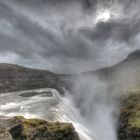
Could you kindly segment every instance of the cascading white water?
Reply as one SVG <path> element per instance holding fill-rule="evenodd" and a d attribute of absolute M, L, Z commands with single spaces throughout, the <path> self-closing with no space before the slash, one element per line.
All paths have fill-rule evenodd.
<path fill-rule="evenodd" d="M 86 123 L 81 116 L 78 109 L 77 110 L 71 99 L 72 98 L 64 97 L 60 97 L 59 93 L 54 89 L 41 89 L 39 90 L 34 90 L 19 92 L 4 94 L 0 95 L 0 115 L 3 116 L 9 116 L 22 115 L 27 118 L 39 118 L 44 119 L 48 121 L 56 122 L 57 121 L 74 123 L 73 124 L 76 130 L 79 134 L 81 140 L 93 140 L 93 137 L 91 133 L 86 127 Z M 42 94 L 31 97 L 21 97 L 20 95 L 27 92 L 48 92 L 46 91 L 51 91 L 53 94 L 53 96 L 51 97 L 46 96 L 42 95 Z"/>
<path fill-rule="evenodd" d="M 4 94 L 0 94 L 0 116 L 9 116 L 22 115 L 27 118 L 39 118 L 54 122 L 58 121 L 63 122 L 69 122 L 73 124 L 76 130 L 79 134 L 81 140 L 116 140 L 116 134 L 115 127 L 116 119 L 113 115 L 116 108 L 116 103 L 108 95 L 106 91 L 106 85 L 97 80 L 95 77 L 91 79 L 91 77 L 83 80 L 78 80 L 79 84 L 74 90 L 76 91 L 76 94 L 69 94 L 69 92 L 65 91 L 65 97 L 61 97 L 58 92 L 54 89 L 49 89 L 49 88 L 37 90 L 31 90 L 19 92 Z M 23 97 L 19 95 L 26 93 L 30 93 L 35 92 L 41 93 L 35 96 L 27 97 Z M 52 97 L 44 95 L 44 93 L 49 91 L 52 93 Z"/>
<path fill-rule="evenodd" d="M 73 124 L 76 130 L 79 134 L 81 140 L 117 140 L 116 131 L 116 125 L 117 119 L 114 114 L 114 111 L 116 111 L 117 107 L 116 101 L 112 97 L 112 95 L 108 94 L 107 89 L 107 83 L 101 82 L 97 77 L 89 76 L 91 77 L 85 76 L 87 77 L 82 77 L 76 81 L 75 85 L 76 85 L 73 89 L 72 94 L 65 90 L 65 96 L 61 97 L 59 93 L 54 89 L 48 89 L 50 88 L 42 89 L 25 91 L 5 94 L 0 95 L 0 116 L 9 116 L 22 115 L 27 118 L 39 118 L 54 122 L 58 121 L 63 122 L 69 122 Z M 40 93 L 33 96 L 20 96 L 24 94 L 29 95 L 33 93 Z M 53 94 L 48 96 L 44 94 L 50 91 Z"/>

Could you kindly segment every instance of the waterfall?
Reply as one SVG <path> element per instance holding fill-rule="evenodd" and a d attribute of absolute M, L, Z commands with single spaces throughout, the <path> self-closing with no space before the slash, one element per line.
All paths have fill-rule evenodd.
<path fill-rule="evenodd" d="M 107 95 L 105 94 L 101 94 L 102 92 L 106 93 L 105 88 L 105 86 L 100 83 L 96 81 L 96 85 L 94 82 L 94 87 L 92 86 L 88 87 L 90 86 L 85 87 L 84 85 L 80 88 L 80 92 L 77 88 L 76 91 L 77 93 L 73 95 L 66 91 L 65 92 L 65 96 L 61 97 L 59 93 L 55 89 L 45 88 L 47 89 L 31 90 L 25 91 L 12 93 L 2 94 L 0 96 L 0 115 L 3 116 L 7 116 L 11 117 L 12 116 L 21 115 L 25 117 L 26 118 L 38 118 L 43 119 L 47 121 L 54 122 L 58 121 L 63 122 L 68 122 L 73 124 L 75 128 L 78 133 L 81 140 L 116 140 L 115 124 L 115 120 L 113 114 L 115 107 L 115 102 L 110 102 L 110 99 L 105 97 Z M 20 96 L 27 93 L 27 94 L 32 93 L 40 93 L 28 97 Z M 46 94 L 44 93 L 51 92 L 52 96 Z"/>
<path fill-rule="evenodd" d="M 75 106 L 71 99 L 72 98 L 65 97 L 61 97 L 58 92 L 54 89 L 48 89 L 50 88 L 47 89 L 33 90 L 18 92 L 11 93 L 5 94 L 0 95 L 0 115 L 2 116 L 6 116 L 10 117 L 18 115 L 21 115 L 25 117 L 26 118 L 38 118 L 43 119 L 47 121 L 54 122 L 58 121 L 63 122 L 68 122 L 73 124 L 75 128 L 78 133 L 81 140 L 92 140 L 94 139 L 91 132 L 88 129 L 88 127 L 86 127 L 86 123 L 82 117 L 81 116 L 79 111 Z M 21 94 L 26 93 L 37 92 L 41 94 L 30 97 L 24 97 L 20 96 Z M 52 97 L 45 96 L 44 93 L 49 91 L 52 92 Z M 40 93 L 42 92 L 43 94 Z"/>
<path fill-rule="evenodd" d="M 117 140 L 116 131 L 117 116 L 113 113 L 117 110 L 117 104 L 114 98 L 113 94 L 108 93 L 108 83 L 100 80 L 94 76 L 86 76 L 78 78 L 75 82 L 75 86 L 71 92 L 71 93 L 65 90 L 65 96 L 62 97 L 57 90 L 49 88 L 43 89 L 31 90 L 12 93 L 4 94 L 0 94 L 0 116 L 10 116 L 21 115 L 27 118 L 38 118 L 43 119 L 47 121 L 54 122 L 58 121 L 63 122 L 68 122 L 73 124 L 80 137 L 81 140 Z"/>

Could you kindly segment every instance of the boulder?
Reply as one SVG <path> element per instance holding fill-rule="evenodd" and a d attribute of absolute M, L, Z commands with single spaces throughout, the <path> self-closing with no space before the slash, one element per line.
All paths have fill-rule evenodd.
<path fill-rule="evenodd" d="M 52 123 L 42 120 L 38 119 L 24 119 L 26 118 L 19 116 L 18 116 L 11 118 L 7 118 L 1 117 L 0 122 L 0 139 L 5 140 L 80 140 L 78 135 L 75 130 L 72 124 L 70 123 L 62 123 L 58 122 Z"/>

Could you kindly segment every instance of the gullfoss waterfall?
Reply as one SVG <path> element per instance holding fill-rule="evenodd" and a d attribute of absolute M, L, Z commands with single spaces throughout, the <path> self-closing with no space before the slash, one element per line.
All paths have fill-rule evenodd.
<path fill-rule="evenodd" d="M 21 115 L 27 118 L 40 118 L 52 122 L 58 122 L 56 121 L 65 122 L 69 122 L 73 124 L 75 128 L 78 133 L 81 140 L 117 140 L 116 135 L 116 123 L 117 119 L 114 115 L 115 108 L 116 110 L 117 104 L 112 99 L 108 97 L 106 90 L 106 85 L 100 82 L 96 78 L 96 81 L 92 79 L 92 82 L 88 79 L 88 83 L 86 78 L 81 82 L 74 88 L 73 93 L 69 93 L 66 89 L 64 96 L 60 96 L 60 94 L 54 89 L 49 88 L 43 89 L 31 90 L 19 92 L 3 94 L 0 95 L 0 116 L 14 116 Z M 91 82 L 95 84 L 89 84 L 89 80 Z M 30 95 L 32 96 L 25 96 Z"/>

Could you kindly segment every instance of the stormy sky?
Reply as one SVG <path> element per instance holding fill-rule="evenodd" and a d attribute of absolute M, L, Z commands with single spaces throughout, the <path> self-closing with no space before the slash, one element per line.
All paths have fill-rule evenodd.
<path fill-rule="evenodd" d="M 140 48 L 140 0 L 0 0 L 0 63 L 13 63 L 34 68 L 45 69 L 58 73 L 76 73 L 90 70 L 99 69 L 99 68 L 113 65 L 121 61 L 131 52 Z"/>

